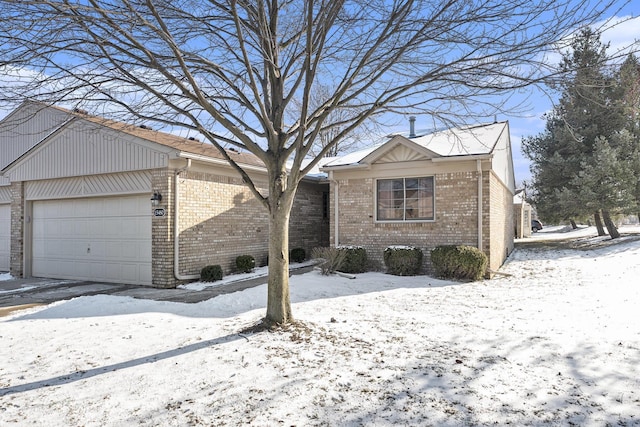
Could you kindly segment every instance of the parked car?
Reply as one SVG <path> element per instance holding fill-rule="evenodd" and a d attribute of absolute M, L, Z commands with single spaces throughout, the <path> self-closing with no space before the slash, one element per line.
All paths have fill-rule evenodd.
<path fill-rule="evenodd" d="M 534 218 L 531 222 L 531 226 L 532 232 L 536 232 L 543 229 L 543 225 L 542 224 L 539 220 L 535 219 Z"/>

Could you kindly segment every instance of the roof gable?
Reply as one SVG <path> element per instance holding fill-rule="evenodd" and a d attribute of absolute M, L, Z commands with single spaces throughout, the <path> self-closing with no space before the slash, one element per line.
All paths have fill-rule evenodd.
<path fill-rule="evenodd" d="M 101 129 L 94 124 L 85 121 L 73 119 L 26 153 L 4 170 L 12 181 L 23 181 L 122 172 L 166 167 L 168 163 L 168 154 L 171 150 L 129 135 L 106 129 Z"/>
<path fill-rule="evenodd" d="M 416 144 L 411 140 L 404 137 L 396 135 L 390 140 L 370 153 L 360 160 L 360 163 L 370 164 L 379 163 L 386 163 L 403 162 L 421 160 L 428 160 L 439 156 L 431 150 Z"/>
<path fill-rule="evenodd" d="M 496 145 L 503 139 L 508 137 L 508 122 L 498 122 L 492 124 L 450 129 L 412 138 L 408 138 L 402 135 L 396 135 L 379 146 L 346 155 L 325 164 L 324 168 L 328 170 L 335 168 L 355 168 L 378 163 L 393 163 L 426 160 L 444 160 L 448 158 L 458 158 L 493 155 Z"/>
<path fill-rule="evenodd" d="M 3 169 L 46 138 L 66 123 L 70 118 L 69 114 L 55 109 L 49 108 L 37 103 L 31 102 L 25 102 L 3 119 L 0 123 L 0 170 Z"/>
<path fill-rule="evenodd" d="M 213 145 L 167 133 L 155 131 L 147 127 L 132 125 L 86 114 L 80 111 L 70 111 L 59 107 L 30 102 L 26 102 L 0 123 L 0 146 L 0 170 L 13 181 L 32 180 L 149 169 L 166 167 L 170 157 L 178 157 L 185 154 L 226 163 L 226 159 Z M 253 154 L 230 150 L 226 153 L 239 164 L 260 167 L 265 165 Z M 0 185 L 9 183 L 6 177 L 1 177 Z"/>

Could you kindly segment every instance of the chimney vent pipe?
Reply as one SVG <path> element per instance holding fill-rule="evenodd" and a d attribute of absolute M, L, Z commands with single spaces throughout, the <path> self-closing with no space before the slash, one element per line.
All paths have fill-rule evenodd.
<path fill-rule="evenodd" d="M 412 138 L 416 137 L 415 128 L 415 124 L 416 118 L 415 116 L 411 116 L 409 117 L 410 125 L 410 130 L 409 137 Z"/>

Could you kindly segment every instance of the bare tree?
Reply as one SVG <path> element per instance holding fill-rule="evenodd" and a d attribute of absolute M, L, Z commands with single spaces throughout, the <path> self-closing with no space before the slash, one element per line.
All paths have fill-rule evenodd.
<path fill-rule="evenodd" d="M 323 130 L 319 132 L 307 156 L 316 157 L 323 151 L 325 157 L 333 157 L 356 150 L 385 134 L 382 128 L 382 124 L 377 122 L 372 116 L 347 134 L 343 135 L 343 131 L 351 125 L 352 118 L 357 111 L 349 111 L 358 107 L 344 107 L 334 109 L 328 113 L 323 125 Z M 313 92 L 309 94 L 309 105 L 312 111 L 322 106 L 331 95 L 332 88 L 320 82 L 314 85 Z M 298 108 L 292 108 L 290 112 L 292 114 L 291 121 L 296 121 L 303 106 L 299 98 L 293 98 Z"/>
<path fill-rule="evenodd" d="M 389 111 L 411 111 L 454 122 L 472 114 L 492 114 L 501 108 L 501 96 L 542 80 L 547 72 L 543 53 L 573 30 L 603 17 L 615 1 L 563 0 L 441 0 L 0 0 L 0 75 L 0 100 L 6 102 L 36 99 L 50 103 L 57 102 L 89 110 L 123 114 L 197 131 L 218 149 L 268 211 L 270 224 L 267 323 L 292 321 L 288 276 L 288 228 L 290 211 L 299 181 L 335 146 L 366 120 Z M 253 153 L 267 166 L 269 183 L 268 194 L 262 194 L 247 172 L 222 150 L 229 145 Z M 322 135 L 332 135 L 310 163 L 302 162 Z M 321 84 L 327 91 L 315 91 Z M 320 92 L 322 99 L 312 100 Z"/>

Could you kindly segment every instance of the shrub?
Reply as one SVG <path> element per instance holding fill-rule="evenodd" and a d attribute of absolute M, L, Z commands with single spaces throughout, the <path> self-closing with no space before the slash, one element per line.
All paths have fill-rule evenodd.
<path fill-rule="evenodd" d="M 304 249 L 302 248 L 295 248 L 290 251 L 290 261 L 298 263 L 303 262 L 306 258 L 306 253 Z"/>
<path fill-rule="evenodd" d="M 417 275 L 421 272 L 423 255 L 422 250 L 419 248 L 406 246 L 392 246 L 385 249 L 383 256 L 385 265 L 389 274 L 404 276 Z"/>
<path fill-rule="evenodd" d="M 249 273 L 254 269 L 255 265 L 255 260 L 253 256 L 249 255 L 241 255 L 236 258 L 236 267 L 239 272 L 245 273 Z"/>
<path fill-rule="evenodd" d="M 204 282 L 212 282 L 223 279 L 223 273 L 222 269 L 220 265 L 208 265 L 201 269 L 200 280 Z"/>
<path fill-rule="evenodd" d="M 470 280 L 479 280 L 485 275 L 488 263 L 487 256 L 477 248 L 469 246 L 439 246 L 431 251 L 431 261 L 437 277 Z"/>
<path fill-rule="evenodd" d="M 313 249 L 311 255 L 313 260 L 319 260 L 318 267 L 320 268 L 323 275 L 327 275 L 335 273 L 340 267 L 346 256 L 346 251 L 342 251 L 336 248 L 328 247 L 318 247 Z"/>
<path fill-rule="evenodd" d="M 366 271 L 367 267 L 367 256 L 366 251 L 363 247 L 349 246 L 342 246 L 338 248 L 338 249 L 346 254 L 344 260 L 338 269 L 340 271 L 346 273 L 362 273 Z"/>

